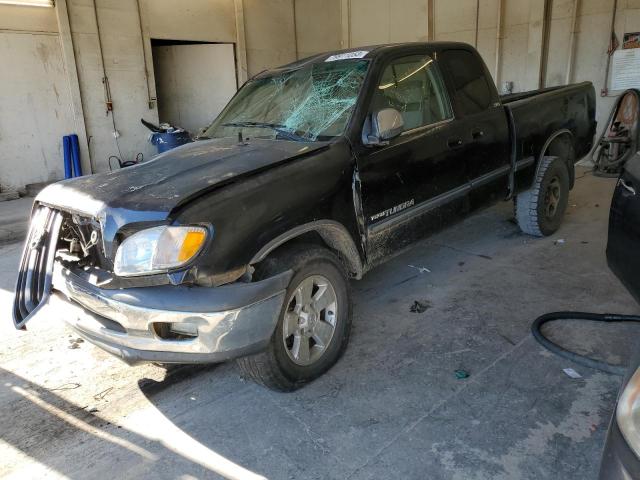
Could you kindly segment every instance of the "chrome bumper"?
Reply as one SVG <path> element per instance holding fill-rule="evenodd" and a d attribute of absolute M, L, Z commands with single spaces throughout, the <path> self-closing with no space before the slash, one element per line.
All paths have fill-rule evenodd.
<path fill-rule="evenodd" d="M 292 273 L 288 271 L 265 280 L 252 283 L 237 283 L 214 288 L 165 285 L 114 290 L 97 288 L 82 272 L 73 272 L 56 263 L 53 274 L 53 292 L 42 311 L 61 317 L 86 339 L 130 364 L 145 362 L 180 363 L 200 363 L 219 362 L 259 351 L 265 348 L 275 328 L 283 302 L 286 289 Z M 174 339 L 161 338 L 153 326 L 158 323 L 188 323 L 197 327 L 197 337 Z"/>

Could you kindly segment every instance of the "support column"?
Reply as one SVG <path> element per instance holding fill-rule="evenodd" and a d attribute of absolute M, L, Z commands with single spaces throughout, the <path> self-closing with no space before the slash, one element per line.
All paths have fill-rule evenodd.
<path fill-rule="evenodd" d="M 238 87 L 248 80 L 248 73 L 246 49 L 245 22 L 244 17 L 243 0 L 234 0 L 236 27 L 236 66 Z"/>
<path fill-rule="evenodd" d="M 542 66 L 544 38 L 544 31 L 545 7 L 547 2 L 544 0 L 532 0 L 530 4 L 529 27 L 528 40 L 527 44 L 526 73 L 524 88 L 526 90 L 531 90 L 539 88 L 539 84 Z"/>
<path fill-rule="evenodd" d="M 137 4 L 138 13 L 142 46 L 146 85 L 147 89 L 147 97 L 148 108 L 153 111 L 156 107 L 157 97 L 153 65 L 152 48 L 148 25 L 146 21 L 147 15 L 145 15 L 144 5 L 142 0 L 136 0 Z"/>
<path fill-rule="evenodd" d="M 91 174 L 95 171 L 90 154 L 80 87 L 72 36 L 67 5 L 67 0 L 56 0 L 55 7 L 60 40 L 66 74 L 71 100 L 71 105 L 75 128 L 75 132 L 68 132 L 78 134 L 82 169 L 85 174 Z"/>
<path fill-rule="evenodd" d="M 434 4 L 435 0 L 427 0 L 427 41 L 434 41 L 435 37 L 435 11 Z"/>
<path fill-rule="evenodd" d="M 351 47 L 350 20 L 350 0 L 341 0 L 341 48 L 346 49 Z"/>

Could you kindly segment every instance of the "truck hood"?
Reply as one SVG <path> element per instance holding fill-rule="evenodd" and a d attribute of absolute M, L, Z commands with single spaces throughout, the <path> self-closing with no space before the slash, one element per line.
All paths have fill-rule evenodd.
<path fill-rule="evenodd" d="M 37 196 L 36 201 L 95 218 L 101 223 L 105 242 L 111 240 L 119 228 L 128 223 L 164 221 L 172 210 L 198 195 L 244 176 L 328 147 L 328 142 L 298 142 L 282 140 L 253 139 L 243 144 L 231 138 L 198 141 L 179 147 L 141 164 L 112 172 L 93 175 L 61 181 L 47 187 Z"/>

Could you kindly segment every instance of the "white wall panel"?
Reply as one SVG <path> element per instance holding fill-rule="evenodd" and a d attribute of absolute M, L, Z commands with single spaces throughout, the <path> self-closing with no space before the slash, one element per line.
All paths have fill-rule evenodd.
<path fill-rule="evenodd" d="M 0 32 L 0 57 L 4 66 L 0 71 L 0 188 L 22 187 L 26 184 L 63 178 L 62 136 L 73 132 L 73 119 L 67 77 L 63 65 L 61 48 L 58 34 L 20 34 Z"/>

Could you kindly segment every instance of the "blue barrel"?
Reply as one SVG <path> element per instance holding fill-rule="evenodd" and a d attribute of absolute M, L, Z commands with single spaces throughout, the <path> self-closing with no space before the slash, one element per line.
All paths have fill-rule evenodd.
<path fill-rule="evenodd" d="M 152 145 L 156 146 L 158 153 L 162 153 L 184 144 L 192 142 L 189 132 L 182 130 L 178 131 L 162 133 L 152 133 L 150 141 Z"/>

